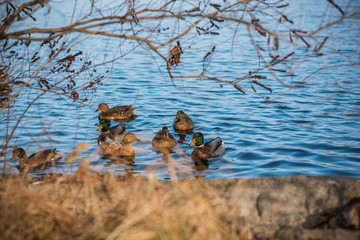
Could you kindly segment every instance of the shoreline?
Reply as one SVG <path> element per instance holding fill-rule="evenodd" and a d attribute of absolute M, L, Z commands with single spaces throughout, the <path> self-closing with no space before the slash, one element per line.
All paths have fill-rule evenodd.
<path fill-rule="evenodd" d="M 45 175 L 42 180 L 30 178 L 26 179 L 16 176 L 0 179 L 0 193 L 2 217 L 0 221 L 0 238 L 32 238 L 103 239 L 261 239 L 360 239 L 360 178 L 324 176 L 304 176 L 248 179 L 186 180 L 165 182 L 154 179 L 144 179 L 137 177 L 128 178 L 115 175 L 111 171 L 101 175 Z"/>

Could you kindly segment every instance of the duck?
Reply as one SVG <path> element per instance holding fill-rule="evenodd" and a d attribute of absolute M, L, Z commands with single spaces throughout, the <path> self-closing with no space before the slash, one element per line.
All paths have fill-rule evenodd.
<path fill-rule="evenodd" d="M 123 143 L 121 143 L 117 141 L 109 141 L 99 142 L 100 148 L 101 146 L 101 151 L 102 155 L 116 157 L 131 157 L 135 155 L 135 151 L 132 146 L 131 144 L 136 141 L 141 143 L 141 140 L 136 137 L 134 133 L 126 133 L 123 139 Z"/>
<path fill-rule="evenodd" d="M 12 153 L 14 154 L 10 160 L 14 160 L 18 157 L 20 158 L 19 165 L 19 170 L 22 174 L 24 172 L 26 173 L 30 171 L 37 170 L 42 170 L 49 167 L 63 157 L 60 153 L 56 153 L 56 149 L 48 149 L 39 151 L 33 154 L 28 157 L 24 149 L 20 148 L 15 148 Z"/>
<path fill-rule="evenodd" d="M 194 126 L 194 123 L 192 119 L 183 112 L 185 111 L 179 110 L 176 115 L 176 117 L 174 120 L 173 127 L 176 131 L 177 130 L 183 131 L 192 130 Z"/>
<path fill-rule="evenodd" d="M 99 145 L 99 142 L 105 142 L 107 138 L 111 138 L 109 139 L 117 141 L 119 142 L 122 142 L 124 137 L 127 133 L 127 131 L 125 125 L 122 123 L 119 124 L 115 126 L 111 127 L 111 123 L 109 120 L 105 119 L 101 119 L 100 122 L 99 126 L 97 130 L 100 131 L 101 129 L 101 133 L 100 135 L 97 139 Z"/>
<path fill-rule="evenodd" d="M 99 120 L 103 119 L 112 120 L 127 120 L 131 118 L 133 116 L 136 109 L 137 108 L 132 108 L 132 105 L 118 106 L 114 107 L 109 109 L 109 106 L 105 103 L 101 103 L 95 111 L 95 113 L 99 111 L 100 111 L 100 114 L 98 116 Z"/>
<path fill-rule="evenodd" d="M 168 128 L 165 126 L 163 126 L 162 130 L 161 130 L 158 132 L 157 133 L 152 140 L 152 145 L 157 148 L 171 148 L 177 145 L 177 141 L 176 140 L 169 132 Z"/>
<path fill-rule="evenodd" d="M 208 141 L 204 143 L 204 138 L 202 133 L 201 132 L 197 132 L 193 134 L 193 138 L 189 145 L 191 145 L 195 144 L 194 150 L 193 151 L 191 155 L 191 158 L 195 160 L 206 160 L 213 157 L 225 154 L 224 142 L 222 141 L 220 137 L 217 137 Z"/>

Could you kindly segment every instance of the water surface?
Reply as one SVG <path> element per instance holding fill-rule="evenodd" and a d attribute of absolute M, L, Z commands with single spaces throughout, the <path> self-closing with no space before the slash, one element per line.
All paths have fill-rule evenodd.
<path fill-rule="evenodd" d="M 117 61 L 111 66 L 100 66 L 97 71 L 105 71 L 112 68 L 112 73 L 94 95 L 90 105 L 79 108 L 57 96 L 47 94 L 40 98 L 38 102 L 31 107 L 15 133 L 9 146 L 22 146 L 29 154 L 43 148 L 56 147 L 65 157 L 80 143 L 89 143 L 89 150 L 81 156 L 90 158 L 92 170 L 99 172 L 112 171 L 121 175 L 132 174 L 147 177 L 150 171 L 160 179 L 170 179 L 174 176 L 193 176 L 208 179 L 274 177 L 300 175 L 326 175 L 356 177 L 360 177 L 360 86 L 359 81 L 360 67 L 348 65 L 325 69 L 306 78 L 316 70 L 327 65 L 342 65 L 359 61 L 359 47 L 360 31 L 358 19 L 351 19 L 337 26 L 331 35 L 338 38 L 332 41 L 332 47 L 327 49 L 330 57 L 315 58 L 299 66 L 295 74 L 286 78 L 287 84 L 293 84 L 305 79 L 304 83 L 284 94 L 288 89 L 269 76 L 263 83 L 272 88 L 272 94 L 258 87 L 261 96 L 254 94 L 243 94 L 230 85 L 202 79 L 177 79 L 174 86 L 166 73 L 164 64 L 146 50 L 140 47 Z M 241 42 L 241 55 L 234 51 L 233 38 L 225 32 L 213 39 L 206 38 L 193 44 L 189 41 L 183 41 L 184 54 L 182 58 L 183 69 L 178 73 L 195 75 L 200 72 L 201 61 L 193 62 L 196 56 L 204 56 L 203 46 L 208 47 L 205 52 L 213 45 L 217 44 L 218 55 L 208 67 L 209 72 L 225 78 L 235 78 L 255 69 L 258 63 L 257 55 L 246 36 L 246 30 L 240 28 L 236 43 Z M 123 159 L 112 160 L 101 157 L 96 140 L 100 132 L 96 132 L 98 121 L 94 111 L 100 102 L 107 102 L 111 106 L 132 104 L 137 108 L 135 121 L 125 123 L 129 132 L 135 133 L 142 142 L 133 144 L 137 155 L 131 162 Z M 172 135 L 179 139 L 180 135 L 172 129 L 172 123 L 178 110 L 184 110 L 195 122 L 194 131 L 201 131 L 207 140 L 219 136 L 225 143 L 226 155 L 208 160 L 205 164 L 200 165 L 189 158 L 193 147 L 188 145 L 192 136 L 188 134 L 169 155 L 165 155 L 151 146 L 151 141 L 156 132 L 164 126 L 168 126 Z M 76 47 L 99 57 L 115 55 L 114 49 L 119 50 L 119 40 L 110 41 L 95 36 Z M 17 99 L 8 124 L 10 129 L 37 93 L 29 90 L 23 99 Z M 73 173 L 77 168 L 79 161 L 67 166 L 64 159 L 55 167 L 33 175 L 40 175 L 48 172 Z M 310 9 L 307 16 L 299 16 L 304 28 L 313 29 L 312 23 L 318 21 L 322 16 Z M 291 47 L 285 45 L 281 49 L 284 53 L 292 51 Z M 332 54 L 334 49 L 349 54 L 343 55 Z M 5 138 L 7 128 L 1 128 L 0 135 Z M 12 168 L 15 173 L 17 162 L 10 162 Z M 296 6 L 288 10 L 295 15 Z M 273 102 L 268 102 L 262 96 L 268 96 Z M 321 8 L 324 3 L 318 3 Z"/>

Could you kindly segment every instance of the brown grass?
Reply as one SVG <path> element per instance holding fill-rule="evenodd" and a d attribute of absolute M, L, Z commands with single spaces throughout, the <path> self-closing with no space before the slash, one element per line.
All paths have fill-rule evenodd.
<path fill-rule="evenodd" d="M 236 216 L 224 199 L 218 193 L 214 188 L 210 187 L 206 181 L 200 180 L 161 182 L 154 180 L 146 180 L 136 177 L 126 178 L 117 176 L 109 172 L 103 175 L 92 175 L 84 178 L 82 182 L 77 182 L 76 177 L 68 175 L 46 176 L 40 181 L 29 178 L 12 177 L 0 180 L 0 239 L 7 239 L 137 239 L 176 239 L 245 239 L 240 231 Z"/>

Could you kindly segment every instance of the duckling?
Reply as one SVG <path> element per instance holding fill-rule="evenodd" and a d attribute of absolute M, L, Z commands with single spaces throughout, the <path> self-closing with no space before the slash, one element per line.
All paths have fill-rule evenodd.
<path fill-rule="evenodd" d="M 102 155 L 109 155 L 113 157 L 127 157 L 134 156 L 135 152 L 132 146 L 131 145 L 133 141 L 142 142 L 132 133 L 128 133 L 124 136 L 122 145 L 120 142 L 115 141 L 111 141 L 99 142 L 102 151 Z"/>
<path fill-rule="evenodd" d="M 180 130 L 185 131 L 193 129 L 194 125 L 194 123 L 190 117 L 185 114 L 182 110 L 179 110 L 176 115 L 176 118 L 174 119 L 173 128 L 176 130 Z"/>
<path fill-rule="evenodd" d="M 109 106 L 105 103 L 101 103 L 95 112 L 101 111 L 99 115 L 98 116 L 99 120 L 103 119 L 114 120 L 127 120 L 131 118 L 133 116 L 136 109 L 137 108 L 132 108 L 132 106 L 131 105 L 119 106 L 114 107 L 110 109 L 109 110 Z"/>
<path fill-rule="evenodd" d="M 24 172 L 26 173 L 30 171 L 39 169 L 42 170 L 50 166 L 57 161 L 62 158 L 61 154 L 55 152 L 56 150 L 55 148 L 53 149 L 42 150 L 35 153 L 28 157 L 27 156 L 26 152 L 21 148 L 15 148 L 13 151 L 13 155 L 11 159 L 9 160 L 13 160 L 18 157 L 20 158 L 19 166 L 19 170 L 21 173 Z"/>
<path fill-rule="evenodd" d="M 225 149 L 223 145 L 224 144 L 222 140 L 218 137 L 209 141 L 205 143 L 204 142 L 204 138 L 202 133 L 201 132 L 197 132 L 193 134 L 193 138 L 190 144 L 190 145 L 195 144 L 195 147 L 191 155 L 192 159 L 197 160 L 205 160 L 212 157 L 224 154 L 225 153 Z"/>
<path fill-rule="evenodd" d="M 161 148 L 170 148 L 174 147 L 177 143 L 175 138 L 170 134 L 168 128 L 165 126 L 163 126 L 162 130 L 161 130 L 156 134 L 152 140 L 152 144 L 154 147 Z"/>
<path fill-rule="evenodd" d="M 111 125 L 110 121 L 106 119 L 101 119 L 100 122 L 100 124 L 97 130 L 99 131 L 100 130 L 102 131 L 99 137 L 97 138 L 98 142 L 105 142 L 108 137 L 109 139 L 117 141 L 122 142 L 124 137 L 127 132 L 125 125 L 122 123 L 112 127 L 110 127 Z"/>

